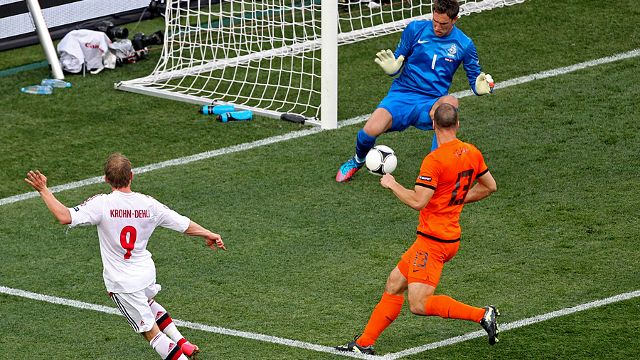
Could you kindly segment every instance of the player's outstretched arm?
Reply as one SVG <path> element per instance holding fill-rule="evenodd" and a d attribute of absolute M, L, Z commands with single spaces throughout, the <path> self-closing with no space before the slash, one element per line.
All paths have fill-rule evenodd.
<path fill-rule="evenodd" d="M 386 74 L 391 76 L 395 75 L 399 72 L 402 67 L 404 59 L 404 55 L 401 55 L 397 58 L 395 58 L 394 53 L 388 49 L 379 51 L 376 55 L 377 58 L 374 60 L 383 70 Z"/>
<path fill-rule="evenodd" d="M 212 232 L 206 229 L 200 225 L 192 221 L 191 221 L 187 230 L 183 233 L 190 236 L 198 236 L 204 238 L 207 246 L 215 250 L 219 248 L 223 250 L 227 250 L 224 244 L 220 235 Z"/>
<path fill-rule="evenodd" d="M 380 183 L 385 188 L 389 189 L 405 204 L 414 209 L 419 211 L 427 205 L 433 195 L 434 191 L 433 189 L 421 186 L 417 186 L 413 189 L 408 189 L 397 182 L 391 174 L 385 174 L 381 179 Z"/>
<path fill-rule="evenodd" d="M 47 187 L 47 179 L 45 175 L 36 170 L 34 171 L 29 171 L 25 180 L 32 188 L 38 192 L 50 211 L 61 224 L 71 224 L 71 215 L 69 209 L 59 201 Z"/>
<path fill-rule="evenodd" d="M 495 84 L 490 74 L 486 74 L 483 72 L 481 72 L 476 79 L 475 86 L 476 94 L 480 96 L 488 94 L 493 92 Z"/>
<path fill-rule="evenodd" d="M 492 175 L 487 170 L 487 172 L 478 178 L 477 177 L 477 182 L 469 191 L 464 201 L 465 204 L 474 202 L 479 201 L 489 196 L 497 190 L 497 185 Z"/>

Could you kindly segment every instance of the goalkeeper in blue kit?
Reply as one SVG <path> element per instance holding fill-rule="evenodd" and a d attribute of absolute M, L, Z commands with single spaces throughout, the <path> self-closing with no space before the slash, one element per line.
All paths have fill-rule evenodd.
<path fill-rule="evenodd" d="M 456 0 L 434 0 L 432 21 L 420 20 L 411 22 L 403 32 L 396 51 L 384 50 L 377 52 L 375 61 L 389 76 L 396 76 L 386 97 L 381 101 L 364 126 L 357 134 L 355 155 L 341 166 L 336 176 L 336 181 L 343 182 L 350 180 L 357 171 L 364 165 L 366 154 L 374 145 L 377 137 L 385 132 L 402 131 L 412 126 L 422 130 L 433 130 L 432 120 L 436 109 L 441 104 L 448 103 L 458 109 L 458 99 L 447 94 L 455 72 L 462 62 L 471 88 L 476 95 L 485 95 L 492 92 L 494 84 L 490 75 L 481 72 L 477 52 L 473 41 L 454 25 L 458 19 L 459 5 Z M 432 150 L 438 147 L 434 136 Z"/>

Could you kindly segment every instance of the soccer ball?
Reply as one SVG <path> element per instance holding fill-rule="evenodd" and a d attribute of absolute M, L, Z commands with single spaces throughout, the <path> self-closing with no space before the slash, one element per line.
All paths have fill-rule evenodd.
<path fill-rule="evenodd" d="M 392 173 L 395 169 L 397 165 L 397 158 L 394 152 L 390 147 L 383 145 L 376 145 L 367 153 L 366 157 L 365 164 L 369 172 L 376 175 L 381 176 L 388 173 Z"/>

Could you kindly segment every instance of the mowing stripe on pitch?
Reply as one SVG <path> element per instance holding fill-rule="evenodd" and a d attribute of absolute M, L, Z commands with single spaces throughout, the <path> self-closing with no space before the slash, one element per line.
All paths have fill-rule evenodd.
<path fill-rule="evenodd" d="M 340 352 L 331 347 L 262 334 L 235 330 L 175 319 L 174 323 L 178 326 L 207 332 L 244 338 L 314 351 L 364 359 L 397 359 L 434 349 L 455 344 L 477 338 L 486 336 L 486 332 L 481 330 L 444 340 L 408 349 L 394 353 L 389 353 L 383 356 L 375 356 Z M 534 324 L 555 318 L 572 314 L 618 302 L 640 297 L 640 289 L 583 304 L 512 322 L 499 325 L 502 332 Z M 67 306 L 122 316 L 118 309 L 69 299 L 35 293 L 23 290 L 0 286 L 0 293 Z"/>
<path fill-rule="evenodd" d="M 284 141 L 319 133 L 322 129 L 314 127 L 309 129 L 297 131 L 252 142 L 232 146 L 153 164 L 133 169 L 134 173 L 139 174 L 172 166 L 184 165 L 192 162 L 211 158 L 223 155 L 247 150 Z M 640 56 L 640 49 L 636 49 L 627 52 L 559 68 L 541 72 L 496 83 L 496 90 L 537 80 L 561 75 L 587 68 L 597 66 Z M 103 182 L 103 175 L 49 188 L 54 193 L 74 189 Z M 0 206 L 38 197 L 38 192 L 29 192 L 0 199 Z M 340 127 L 348 126 L 366 121 L 370 114 L 338 122 Z M 473 95 L 470 90 L 452 93 L 457 99 Z"/>
<path fill-rule="evenodd" d="M 172 319 L 177 326 L 213 333 L 238 337 L 304 349 L 308 350 L 333 354 L 362 359 L 380 359 L 380 356 L 369 356 L 360 354 L 340 352 L 331 347 L 268 335 L 256 333 L 241 331 L 176 319 Z M 6 294 L 55 304 L 68 306 L 86 310 L 91 310 L 114 315 L 123 316 L 123 314 L 116 308 L 53 296 L 40 294 L 23 290 L 0 286 L 0 294 Z"/>
<path fill-rule="evenodd" d="M 496 83 L 495 89 L 500 89 L 529 82 L 546 78 L 558 76 L 584 69 L 640 56 L 640 49 L 635 49 L 630 51 L 610 56 L 597 59 L 576 64 L 565 67 L 558 68 L 520 77 Z M 365 121 L 370 115 L 363 115 L 347 120 L 341 121 L 339 127 L 356 124 Z M 467 97 L 473 95 L 471 89 L 450 94 L 458 98 Z"/>
<path fill-rule="evenodd" d="M 640 290 L 625 293 L 583 304 L 524 319 L 499 325 L 502 332 L 534 324 L 555 318 L 568 315 L 598 307 L 638 297 L 640 297 Z M 383 358 L 387 359 L 395 359 L 442 347 L 451 345 L 473 339 L 486 336 L 486 332 L 483 330 L 473 332 L 441 341 L 425 345 L 404 350 L 399 352 L 386 354 Z"/>
<path fill-rule="evenodd" d="M 313 127 L 308 129 L 292 132 L 285 134 L 263 139 L 248 143 L 244 143 L 224 148 L 208 151 L 193 155 L 152 164 L 132 169 L 135 174 L 140 174 L 172 166 L 184 165 L 192 162 L 211 158 L 223 155 L 247 150 L 267 145 L 314 134 L 323 131 L 318 127 Z M 104 176 L 97 176 L 95 177 L 86 179 L 61 185 L 50 187 L 50 191 L 54 193 L 79 188 L 85 186 L 104 183 Z M 0 206 L 38 197 L 38 192 L 31 192 L 0 199 Z"/>

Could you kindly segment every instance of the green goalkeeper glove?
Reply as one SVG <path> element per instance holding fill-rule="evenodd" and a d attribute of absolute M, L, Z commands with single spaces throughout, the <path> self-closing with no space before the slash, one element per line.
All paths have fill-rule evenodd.
<path fill-rule="evenodd" d="M 475 88 L 477 95 L 485 95 L 493 92 L 494 86 L 495 84 L 490 74 L 486 74 L 482 71 L 476 79 Z"/>
<path fill-rule="evenodd" d="M 396 74 L 401 68 L 405 57 L 401 55 L 396 59 L 392 51 L 388 49 L 379 51 L 376 55 L 377 57 L 374 61 L 382 68 L 385 73 L 392 76 Z"/>

